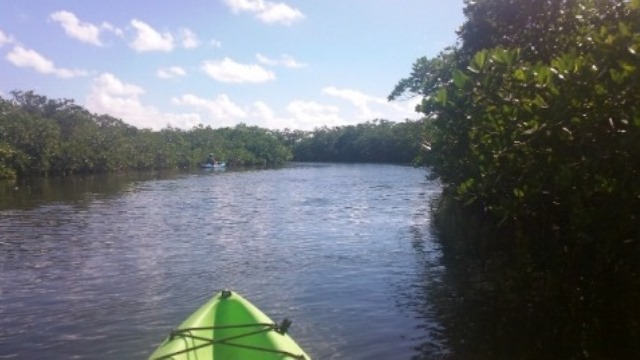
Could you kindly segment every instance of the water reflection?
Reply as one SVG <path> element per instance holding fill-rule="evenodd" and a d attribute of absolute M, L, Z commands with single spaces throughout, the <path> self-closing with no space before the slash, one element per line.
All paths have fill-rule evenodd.
<path fill-rule="evenodd" d="M 150 173 L 140 172 L 136 173 L 111 174 L 40 178 L 27 178 L 19 181 L 7 180 L 0 180 L 0 211 L 10 209 L 31 209 L 39 205 L 60 202 L 65 203 L 72 202 L 78 205 L 89 204 L 97 198 L 103 198 L 120 194 L 132 190 L 137 183 L 157 179 L 175 178 L 182 175 L 175 173 Z"/>
<path fill-rule="evenodd" d="M 416 253 L 427 260 L 421 288 L 425 300 L 423 306 L 425 316 L 436 314 L 443 327 L 442 332 L 449 350 L 441 358 L 456 359 L 640 359 L 640 289 L 638 279 L 630 272 L 594 273 L 591 269 L 596 265 L 588 260 L 576 269 L 566 255 L 553 260 L 553 251 L 547 251 L 548 257 L 536 257 L 532 252 L 513 246 L 513 239 L 500 238 L 499 234 L 482 231 L 478 225 L 455 212 L 445 211 L 434 228 L 442 248 L 442 267 L 429 268 L 438 262 L 429 261 L 427 248 L 420 244 L 414 245 Z M 422 358 L 434 358 L 434 350 L 427 341 L 422 350 Z M 489 238 L 493 241 L 477 241 Z"/>

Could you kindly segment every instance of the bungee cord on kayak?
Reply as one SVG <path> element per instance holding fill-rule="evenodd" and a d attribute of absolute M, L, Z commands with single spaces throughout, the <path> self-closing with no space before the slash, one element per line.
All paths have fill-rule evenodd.
<path fill-rule="evenodd" d="M 306 360 L 307 358 L 301 354 L 294 354 L 287 351 L 277 350 L 254 346 L 229 342 L 229 341 L 252 336 L 258 334 L 270 331 L 275 331 L 281 334 L 285 334 L 291 324 L 290 319 L 284 319 L 280 325 L 273 323 L 266 323 L 244 324 L 206 327 L 198 327 L 175 329 L 170 332 L 169 339 L 174 341 L 175 337 L 203 341 L 206 343 L 201 344 L 155 358 L 154 360 L 170 359 L 174 356 L 209 346 L 218 345 L 225 345 L 266 352 L 284 355 L 297 360 Z M 242 334 L 219 339 L 212 339 L 200 336 L 193 335 L 191 331 L 232 329 L 243 328 L 250 328 L 252 327 L 262 327 L 261 329 Z"/>
<path fill-rule="evenodd" d="M 253 359 L 284 360 L 285 358 L 295 360 L 310 360 L 309 355 L 288 335 L 288 330 L 292 323 L 289 319 L 285 319 L 279 324 L 272 320 L 252 304 L 237 293 L 226 290 L 219 292 L 207 302 L 194 312 L 175 329 L 166 338 L 151 355 L 149 359 L 157 360 L 170 359 L 174 360 L 205 359 L 211 360 L 220 359 Z"/>

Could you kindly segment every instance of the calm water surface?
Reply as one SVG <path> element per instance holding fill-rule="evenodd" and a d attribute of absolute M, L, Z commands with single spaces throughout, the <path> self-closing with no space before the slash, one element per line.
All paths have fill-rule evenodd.
<path fill-rule="evenodd" d="M 408 359 L 427 349 L 431 353 L 446 352 L 438 337 L 440 325 L 430 313 L 420 286 L 429 276 L 437 277 L 439 252 L 430 232 L 429 202 L 439 191 L 438 185 L 428 181 L 424 170 L 401 166 L 381 165 L 297 165 L 278 170 L 203 172 L 139 181 L 118 177 L 103 177 L 47 182 L 5 190 L 0 199 L 0 358 L 38 359 L 53 358 L 132 359 L 145 358 L 163 338 L 175 326 L 220 288 L 231 288 L 243 294 L 276 321 L 286 317 L 293 319 L 292 336 L 316 359 Z"/>

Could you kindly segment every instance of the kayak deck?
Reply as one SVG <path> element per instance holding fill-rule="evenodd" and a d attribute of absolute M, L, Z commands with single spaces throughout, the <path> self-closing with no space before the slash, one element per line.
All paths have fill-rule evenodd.
<path fill-rule="evenodd" d="M 306 360 L 311 359 L 295 342 L 286 332 L 290 323 L 286 318 L 280 325 L 276 324 L 261 311 L 237 293 L 226 290 L 220 292 L 188 317 L 182 324 L 169 335 L 151 355 L 149 359 L 224 359 L 228 360 L 239 359 L 287 359 Z"/>

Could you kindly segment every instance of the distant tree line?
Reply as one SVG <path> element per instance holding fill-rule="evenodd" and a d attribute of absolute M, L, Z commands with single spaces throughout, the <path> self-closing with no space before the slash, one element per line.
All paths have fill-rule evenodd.
<path fill-rule="evenodd" d="M 213 129 L 209 127 L 198 126 L 186 131 L 174 128 L 166 128 L 160 131 L 139 129 L 109 115 L 95 115 L 68 99 L 54 100 L 30 91 L 13 91 L 11 100 L 0 98 L 0 179 L 29 175 L 81 174 L 133 170 L 183 169 L 196 167 L 211 153 L 231 166 L 265 166 L 282 164 L 292 158 L 291 149 L 283 144 L 274 133 L 267 130 L 242 124 L 229 128 Z"/>
<path fill-rule="evenodd" d="M 299 133 L 294 142 L 289 143 L 292 147 L 295 161 L 320 162 L 351 162 L 374 163 L 413 163 L 420 154 L 419 147 L 422 140 L 421 133 L 423 125 L 421 121 L 407 121 L 400 123 L 379 119 L 356 125 L 340 126 L 332 128 L 322 127 L 311 132 Z"/>
<path fill-rule="evenodd" d="M 314 131 L 285 130 L 277 131 L 242 124 L 232 127 L 214 129 L 200 125 L 188 130 L 168 127 L 159 131 L 137 128 L 109 115 L 95 115 L 69 99 L 49 99 L 32 91 L 12 91 L 10 100 L 0 97 L 0 178 L 12 178 L 31 175 L 56 175 L 98 173 L 137 170 L 185 169 L 197 167 L 211 152 L 218 159 L 226 161 L 229 166 L 275 166 L 294 159 L 298 161 L 332 161 L 409 163 L 418 153 L 419 123 L 407 122 L 399 124 L 383 120 L 376 120 L 362 125 L 318 129 Z"/>

